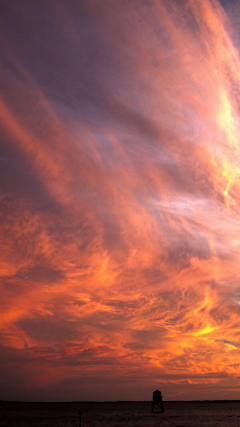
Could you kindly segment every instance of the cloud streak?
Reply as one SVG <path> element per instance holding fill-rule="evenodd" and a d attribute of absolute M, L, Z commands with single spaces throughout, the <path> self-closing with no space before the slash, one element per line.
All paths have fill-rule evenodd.
<path fill-rule="evenodd" d="M 14 0 L 9 4 L 2 2 L 1 33 L 3 50 L 1 57 L 0 119 L 2 136 L 0 181 L 1 185 L 1 329 L 0 338 L 3 399 L 47 400 L 150 399 L 153 387 L 162 388 L 165 399 L 236 398 L 239 391 L 239 208 L 239 95 L 240 67 L 233 4 L 227 9 L 215 0 L 183 1 L 120 2 L 78 1 L 21 2 Z M 95 389 L 100 386 L 101 396 Z"/>

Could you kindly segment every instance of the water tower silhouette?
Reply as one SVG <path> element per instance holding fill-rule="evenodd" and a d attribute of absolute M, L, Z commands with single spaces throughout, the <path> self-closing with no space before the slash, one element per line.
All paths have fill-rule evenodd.
<path fill-rule="evenodd" d="M 156 404 L 160 407 L 162 412 L 164 412 L 162 397 L 161 391 L 157 390 L 153 392 L 153 396 L 152 399 L 153 399 L 152 403 L 152 407 L 151 412 L 153 412 L 154 406 Z"/>

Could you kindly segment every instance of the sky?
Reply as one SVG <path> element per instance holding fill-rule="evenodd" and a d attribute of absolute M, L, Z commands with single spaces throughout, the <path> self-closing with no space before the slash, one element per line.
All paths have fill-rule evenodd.
<path fill-rule="evenodd" d="M 36 401 L 151 400 L 153 390 L 160 389 L 165 400 L 240 399 L 240 109 L 240 7 L 238 1 L 194 0 L 0 0 L 0 130 L 0 263 L 1 285 L 0 312 L 0 400 Z"/>

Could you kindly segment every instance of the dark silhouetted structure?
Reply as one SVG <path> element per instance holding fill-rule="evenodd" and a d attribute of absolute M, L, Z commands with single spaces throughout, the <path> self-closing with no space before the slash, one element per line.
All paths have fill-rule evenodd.
<path fill-rule="evenodd" d="M 164 412 L 162 397 L 161 391 L 157 390 L 153 392 L 153 396 L 152 399 L 153 399 L 152 403 L 152 407 L 151 412 L 153 412 L 154 406 L 156 404 L 160 407 L 162 412 Z"/>
<path fill-rule="evenodd" d="M 80 422 L 79 427 L 81 427 L 81 421 L 82 411 L 80 410 L 79 409 L 78 413 L 80 417 Z"/>

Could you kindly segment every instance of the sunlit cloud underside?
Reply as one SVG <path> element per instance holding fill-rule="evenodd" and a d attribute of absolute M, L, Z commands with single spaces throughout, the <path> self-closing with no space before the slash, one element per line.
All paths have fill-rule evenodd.
<path fill-rule="evenodd" d="M 205 0 L 112 1 L 108 0 L 54 1 L 1 1 L 1 34 L 0 99 L 1 148 L 0 154 L 1 208 L 0 269 L 1 273 L 0 398 L 15 400 L 150 400 L 153 389 L 161 389 L 165 399 L 238 399 L 240 390 L 240 250 L 240 178 L 239 135 L 240 67 L 237 26 L 240 9 L 236 3 Z"/>

